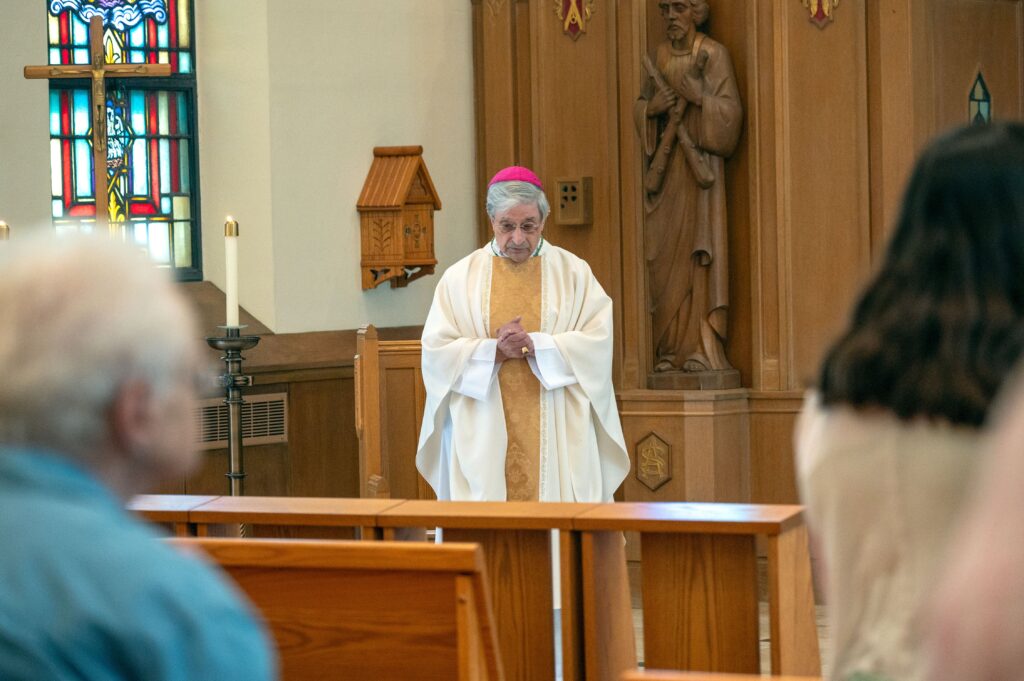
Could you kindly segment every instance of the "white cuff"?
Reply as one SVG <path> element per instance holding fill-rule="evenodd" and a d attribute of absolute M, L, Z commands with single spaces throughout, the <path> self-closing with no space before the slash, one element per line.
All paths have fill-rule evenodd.
<path fill-rule="evenodd" d="M 528 334 L 534 343 L 534 354 L 527 357 L 530 368 L 545 389 L 551 390 L 568 386 L 577 383 L 577 379 L 556 345 L 551 334 L 535 332 Z"/>
<path fill-rule="evenodd" d="M 495 361 L 497 346 L 497 339 L 483 339 L 469 360 L 462 374 L 452 387 L 453 391 L 474 399 L 485 400 L 498 366 Z"/>

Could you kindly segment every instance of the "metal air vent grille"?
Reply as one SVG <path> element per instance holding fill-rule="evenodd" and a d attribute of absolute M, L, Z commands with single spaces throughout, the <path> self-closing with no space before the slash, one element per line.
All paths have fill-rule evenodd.
<path fill-rule="evenodd" d="M 245 445 L 255 445 L 287 442 L 287 393 L 272 393 L 246 396 L 242 409 L 242 428 Z M 199 429 L 199 449 L 225 449 L 228 445 L 228 407 L 220 397 L 201 401 L 197 414 Z"/>

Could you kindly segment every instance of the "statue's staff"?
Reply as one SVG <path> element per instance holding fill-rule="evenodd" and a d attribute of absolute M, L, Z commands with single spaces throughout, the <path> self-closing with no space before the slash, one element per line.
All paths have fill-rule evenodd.
<path fill-rule="evenodd" d="M 668 123 L 644 179 L 645 190 L 649 193 L 657 193 L 662 187 L 674 141 L 678 139 L 688 165 L 693 173 L 698 185 L 704 188 L 710 187 L 715 181 L 715 176 L 703 152 L 693 142 L 683 124 L 683 118 L 688 102 L 680 96 L 680 101 L 670 111 Z M 646 53 L 643 57 L 643 65 L 659 90 L 667 90 L 679 95 L 669 84 L 663 75 L 652 62 Z M 699 51 L 695 67 L 702 72 L 708 58 L 707 51 Z"/>

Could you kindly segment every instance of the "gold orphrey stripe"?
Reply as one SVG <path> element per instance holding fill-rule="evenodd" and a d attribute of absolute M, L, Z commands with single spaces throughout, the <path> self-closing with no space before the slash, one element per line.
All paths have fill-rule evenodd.
<path fill-rule="evenodd" d="M 498 376 L 508 437 L 505 464 L 507 500 L 535 501 L 539 499 L 540 457 L 540 385 L 525 359 L 503 361 Z M 508 258 L 494 257 L 489 307 L 492 337 L 501 326 L 518 316 L 522 316 L 521 323 L 526 332 L 540 331 L 540 325 L 542 258 L 533 257 L 518 265 Z"/>

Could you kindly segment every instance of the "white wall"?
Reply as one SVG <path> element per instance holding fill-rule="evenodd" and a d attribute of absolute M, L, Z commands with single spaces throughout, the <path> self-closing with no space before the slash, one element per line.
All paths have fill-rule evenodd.
<path fill-rule="evenodd" d="M 354 328 L 367 322 L 382 326 L 418 324 L 424 321 L 438 276 L 422 278 L 403 290 L 385 286 L 363 293 L 360 286 L 359 219 L 354 206 L 372 161 L 373 146 L 419 144 L 444 206 L 435 216 L 438 273 L 476 246 L 476 200 L 471 19 L 469 0 L 260 0 L 221 0 L 198 4 L 197 11 L 204 232 L 204 269 L 209 280 L 223 284 L 221 221 L 229 210 L 242 222 L 240 302 L 277 332 Z M 248 17 L 239 28 L 238 16 Z"/>
<path fill-rule="evenodd" d="M 47 63 L 46 28 L 46 7 L 43 3 L 20 0 L 0 0 L 0 219 L 10 222 L 13 238 L 27 230 L 50 228 L 50 175 L 49 152 L 48 89 L 47 81 L 23 79 L 24 65 L 42 65 Z"/>
<path fill-rule="evenodd" d="M 228 214 L 239 221 L 240 236 L 239 261 L 240 302 L 250 312 L 272 329 L 276 327 L 271 189 L 272 175 L 269 112 L 270 98 L 267 11 L 268 0 L 246 0 L 244 5 L 236 0 L 195 3 L 200 173 L 204 278 L 224 289 L 225 266 L 223 225 Z"/>

